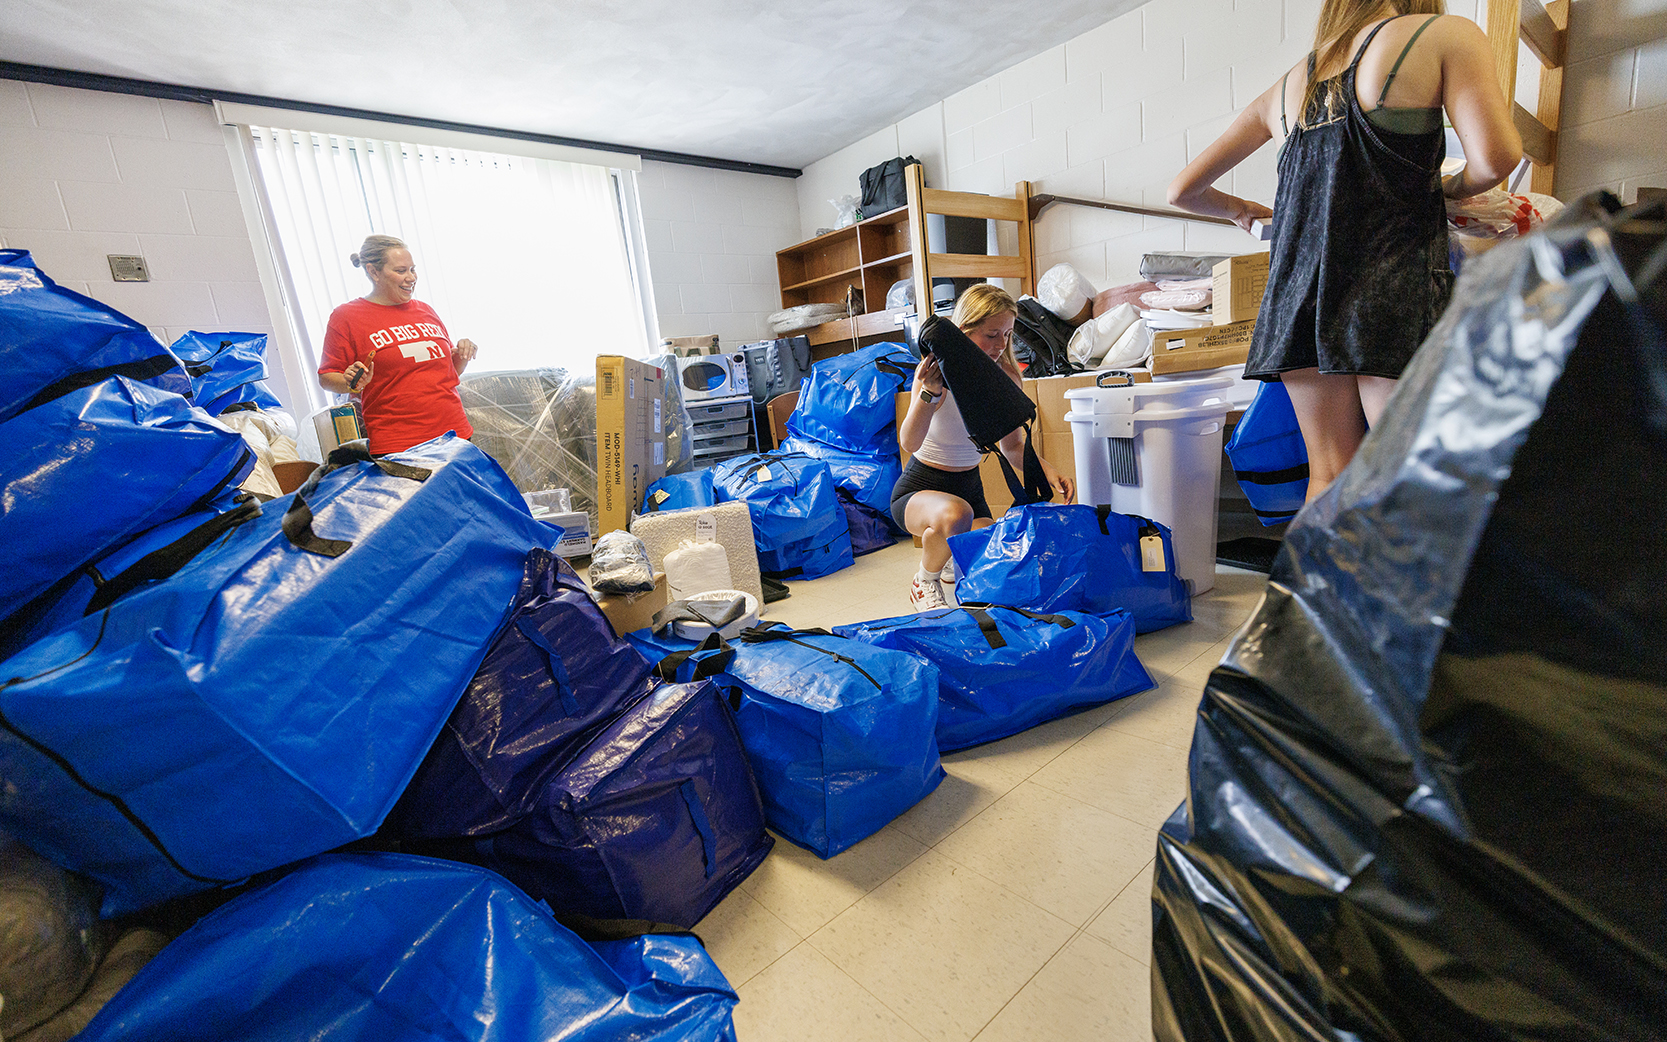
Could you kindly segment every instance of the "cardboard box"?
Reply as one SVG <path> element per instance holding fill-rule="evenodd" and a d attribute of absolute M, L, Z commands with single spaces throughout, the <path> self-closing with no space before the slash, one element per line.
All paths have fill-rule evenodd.
<path fill-rule="evenodd" d="M 1229 258 L 1218 263 L 1212 268 L 1212 321 L 1218 327 L 1246 320 L 1252 320 L 1257 316 L 1268 279 L 1270 255 L 1267 251 Z"/>
<path fill-rule="evenodd" d="M 626 530 L 649 485 L 665 476 L 664 389 L 665 374 L 653 365 L 616 355 L 598 356 L 596 364 L 597 454 L 597 502 L 599 521 L 597 537 L 615 530 Z"/>
<path fill-rule="evenodd" d="M 652 623 L 653 616 L 668 604 L 668 592 L 666 574 L 658 570 L 654 574 L 655 590 L 636 594 L 593 593 L 601 609 L 619 635 L 647 627 Z"/>
<path fill-rule="evenodd" d="M 1240 364 L 1246 362 L 1256 320 L 1252 319 L 1223 326 L 1211 326 L 1188 330 L 1155 332 L 1150 372 L 1157 375 L 1212 369 L 1227 365 Z"/>
<path fill-rule="evenodd" d="M 581 557 L 590 554 L 593 548 L 593 543 L 589 531 L 589 514 L 584 512 L 567 512 L 542 515 L 540 519 L 563 529 L 563 534 L 554 551 L 563 558 Z"/>

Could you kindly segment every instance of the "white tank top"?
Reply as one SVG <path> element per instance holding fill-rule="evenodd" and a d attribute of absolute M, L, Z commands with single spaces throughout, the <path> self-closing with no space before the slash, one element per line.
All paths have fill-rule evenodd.
<path fill-rule="evenodd" d="M 914 455 L 927 464 L 946 469 L 963 470 L 975 467 L 981 462 L 982 454 L 971 441 L 953 396 L 946 388 L 944 397 L 938 404 L 921 447 Z"/>

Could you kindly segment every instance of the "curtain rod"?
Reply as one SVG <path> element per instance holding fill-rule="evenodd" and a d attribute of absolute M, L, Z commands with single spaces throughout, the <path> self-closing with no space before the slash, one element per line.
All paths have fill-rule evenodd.
<path fill-rule="evenodd" d="M 682 165 L 789 178 L 801 177 L 801 169 L 709 157 L 509 129 L 403 115 L 204 88 L 0 61 L 0 78 L 116 93 L 206 104 L 221 101 L 386 122 L 633 155 L 644 159 Z"/>
<path fill-rule="evenodd" d="M 1033 222 L 1044 207 L 1054 202 L 1094 207 L 1132 214 L 1238 227 L 1231 219 L 1199 215 L 1172 209 L 1144 207 L 1098 200 L 1090 200 L 1044 194 L 1030 196 L 1029 205 L 1029 217 Z"/>

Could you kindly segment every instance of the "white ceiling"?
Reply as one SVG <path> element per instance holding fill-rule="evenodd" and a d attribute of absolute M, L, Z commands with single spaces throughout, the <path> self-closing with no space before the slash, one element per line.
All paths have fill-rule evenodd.
<path fill-rule="evenodd" d="M 1142 0 L 823 0 L 103 0 L 0 0 L 0 60 L 748 162 L 800 168 L 928 105 L 1132 9 Z"/>

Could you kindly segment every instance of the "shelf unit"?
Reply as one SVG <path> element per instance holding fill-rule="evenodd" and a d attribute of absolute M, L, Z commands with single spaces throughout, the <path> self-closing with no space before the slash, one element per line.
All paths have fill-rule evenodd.
<path fill-rule="evenodd" d="M 883 303 L 893 283 L 913 280 L 916 300 L 930 300 L 930 280 L 935 277 L 1019 279 L 1024 293 L 1034 293 L 1033 252 L 1029 182 L 1018 182 L 1013 198 L 926 189 L 921 165 L 905 168 L 907 205 L 777 251 L 782 307 L 843 302 L 851 288 L 861 291 L 865 309 L 861 314 L 795 332 L 809 337 L 815 357 L 822 358 L 858 344 L 901 337 L 903 318 L 911 309 L 886 310 Z M 1009 221 L 1017 227 L 1018 255 L 949 254 L 928 252 L 925 217 L 928 213 Z"/>

